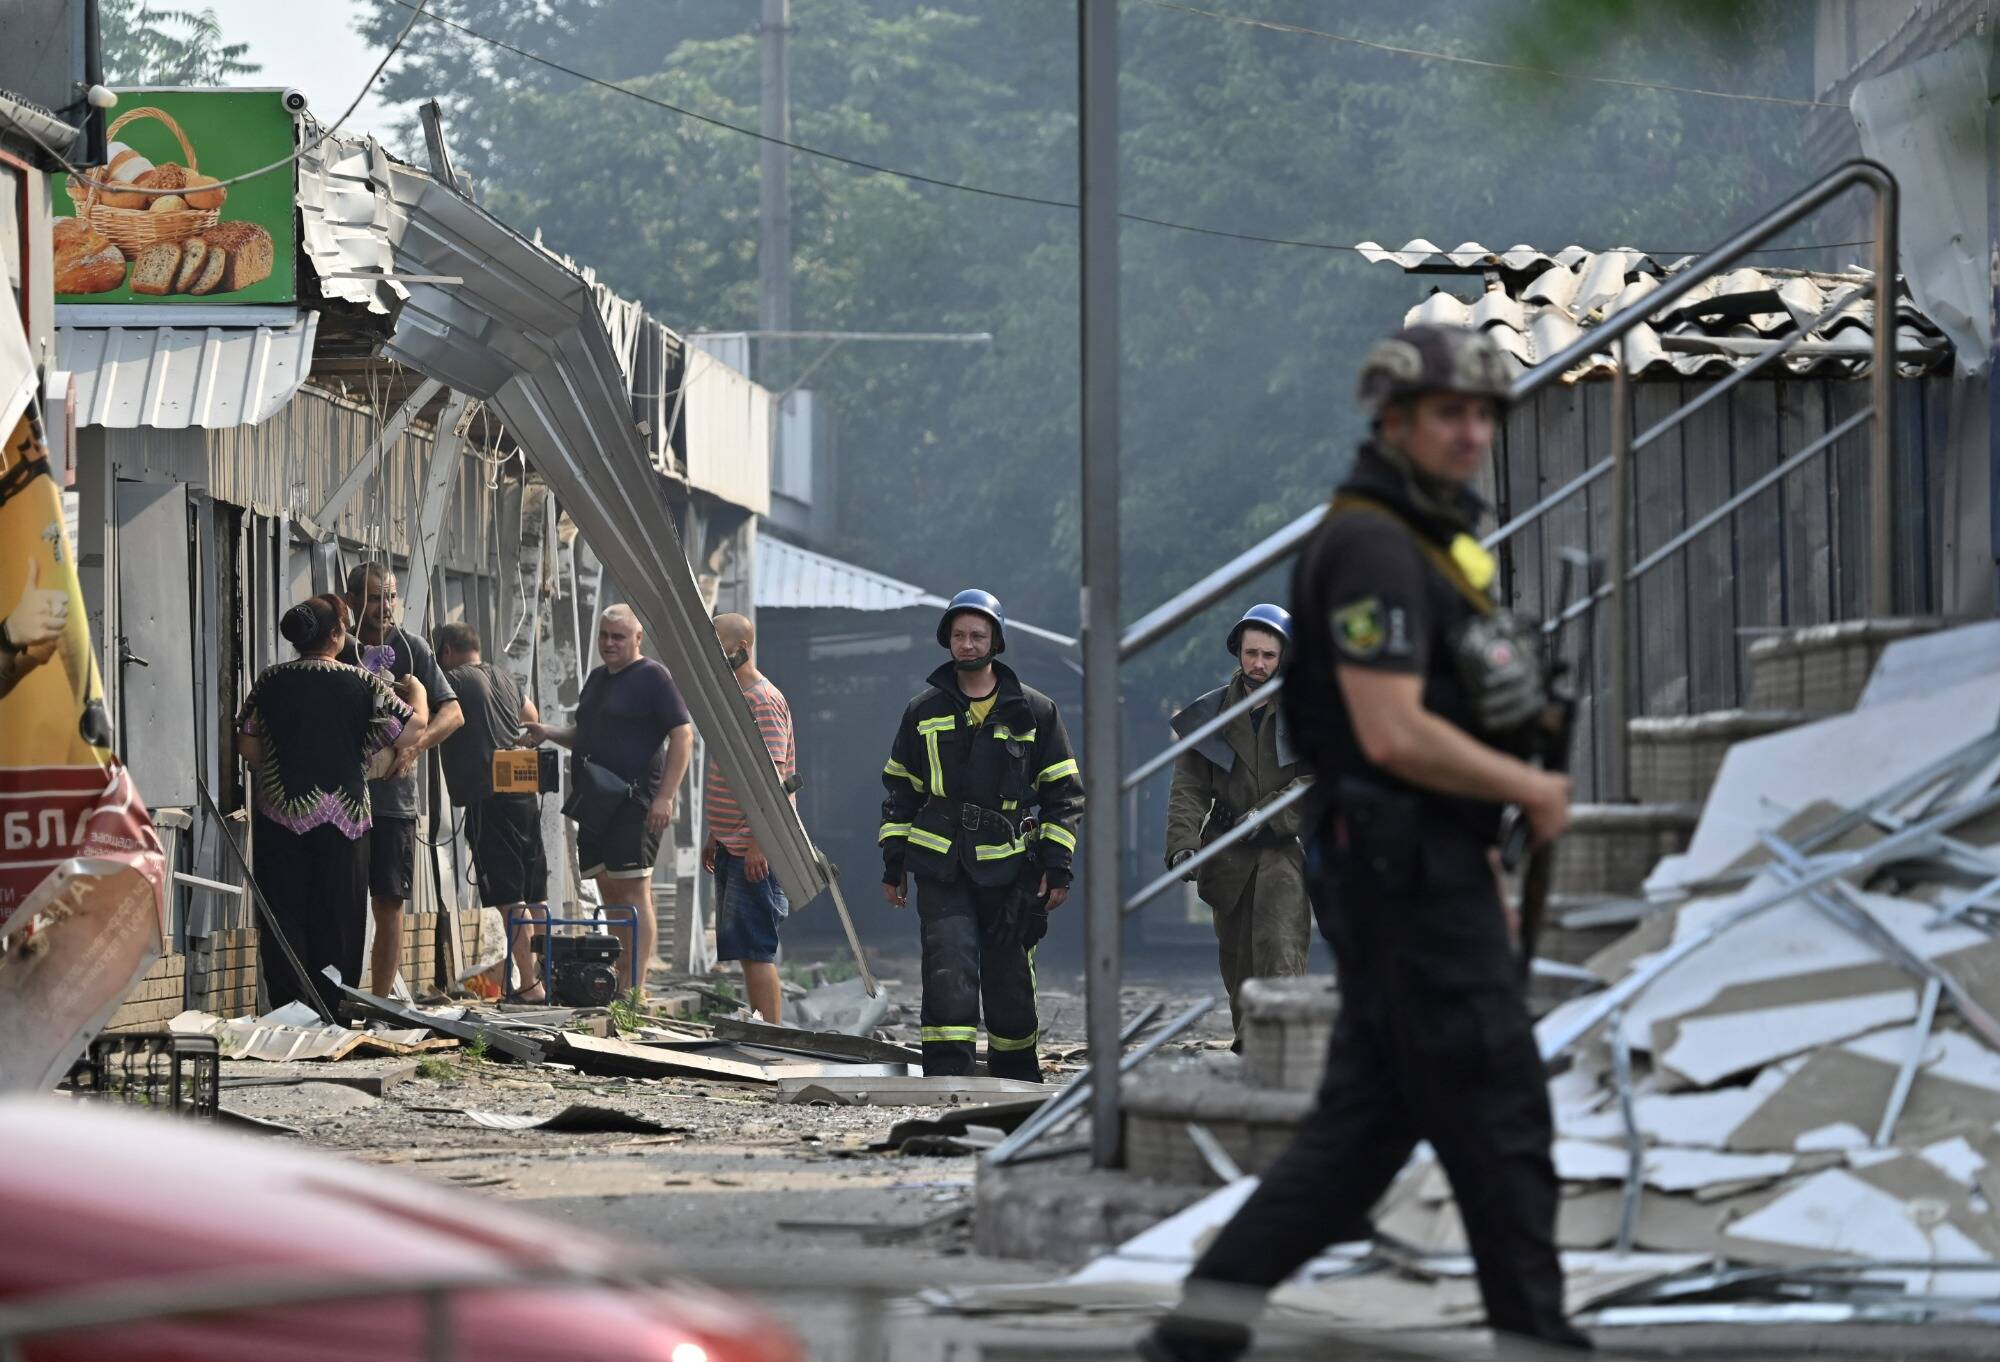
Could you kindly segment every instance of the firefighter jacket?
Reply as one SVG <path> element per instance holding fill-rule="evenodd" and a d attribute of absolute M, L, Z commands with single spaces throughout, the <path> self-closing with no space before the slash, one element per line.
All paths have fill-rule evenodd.
<path fill-rule="evenodd" d="M 949 661 L 930 674 L 928 686 L 905 707 L 882 778 L 887 790 L 878 840 L 884 855 L 886 883 L 900 883 L 906 870 L 931 880 L 950 881 L 962 874 L 972 884 L 993 887 L 1012 884 L 1033 868 L 1048 874 L 1052 886 L 1069 882 L 1084 801 L 1079 765 L 1054 702 L 1022 683 L 1009 667 L 994 663 L 999 692 L 982 725 L 974 727 L 967 699 L 959 690 Z M 1039 823 L 1024 833 L 1020 821 L 1033 813 Z"/>
<path fill-rule="evenodd" d="M 1194 852 L 1222 835 L 1237 821 L 1310 774 L 1290 741 L 1290 724 L 1276 703 L 1266 706 L 1261 726 L 1245 713 L 1177 759 L 1168 804 L 1166 851 L 1169 863 L 1183 851 Z M 1200 898 L 1218 911 L 1232 910 L 1253 886 L 1259 898 L 1305 913 L 1303 855 L 1298 838 L 1303 829 L 1303 805 L 1295 804 L 1272 819 L 1250 844 L 1226 850 L 1207 862 L 1197 874 Z M 1240 670 L 1229 685 L 1198 698 L 1173 717 L 1172 728 L 1178 736 L 1192 731 L 1249 693 L 1247 683 Z"/>

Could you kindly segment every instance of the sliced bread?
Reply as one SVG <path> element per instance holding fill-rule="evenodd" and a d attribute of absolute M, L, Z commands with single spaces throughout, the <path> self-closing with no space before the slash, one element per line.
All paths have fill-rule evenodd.
<path fill-rule="evenodd" d="M 215 292 L 221 282 L 228 258 L 228 252 L 211 246 L 206 255 L 197 277 L 193 283 L 186 291 L 191 294 L 199 296 Z"/>
<path fill-rule="evenodd" d="M 182 249 L 180 243 L 164 242 L 145 248 L 137 257 L 130 277 L 130 288 L 134 294 L 163 295 L 171 291 L 181 264 Z"/>
<path fill-rule="evenodd" d="M 234 292 L 269 278 L 275 265 L 274 242 L 268 230 L 253 222 L 233 221 L 219 224 L 202 234 L 211 251 L 222 253 L 227 262 L 215 291 Z"/>
<path fill-rule="evenodd" d="M 179 267 L 172 292 L 186 294 L 192 292 L 196 280 L 200 278 L 203 264 L 208 253 L 208 246 L 203 238 L 198 236 L 187 239 L 182 245 Z"/>

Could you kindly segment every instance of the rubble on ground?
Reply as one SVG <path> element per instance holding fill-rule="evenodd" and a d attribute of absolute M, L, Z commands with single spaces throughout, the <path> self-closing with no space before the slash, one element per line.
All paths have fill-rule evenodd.
<path fill-rule="evenodd" d="M 1557 1229 L 1572 1307 L 1593 1327 L 1723 1320 L 1993 1320 L 2000 1295 L 2000 728 L 2000 670 L 1960 660 L 2000 655 L 2000 627 L 1985 625 L 1900 641 L 1886 649 L 1855 710 L 1736 744 L 1725 757 L 1687 848 L 1653 867 L 1643 900 L 1592 907 L 1595 921 L 1627 919 L 1630 930 L 1585 963 L 1596 984 L 1543 1016 L 1536 1030 L 1553 1075 L 1549 1088 L 1562 1193 Z M 1423 1147 L 1375 1210 L 1376 1240 L 1333 1247 L 1273 1297 L 1274 1313 L 1357 1327 L 1422 1327 L 1481 1318 L 1471 1261 L 1446 1179 Z M 1256 1184 L 1242 1176 L 1057 1283 L 931 1293 L 932 1305 L 970 1312 L 1102 1312 L 1168 1305 L 1195 1257 Z"/>

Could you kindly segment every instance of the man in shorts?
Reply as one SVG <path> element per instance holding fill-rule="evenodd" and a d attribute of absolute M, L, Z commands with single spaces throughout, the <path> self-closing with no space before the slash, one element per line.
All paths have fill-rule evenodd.
<path fill-rule="evenodd" d="M 632 798 L 603 828 L 578 827 L 578 859 L 583 873 L 596 879 L 602 904 L 633 906 L 638 918 L 636 962 L 620 954 L 621 988 L 643 995 L 646 971 L 657 950 L 657 930 L 652 895 L 652 875 L 663 835 L 674 819 L 679 789 L 692 757 L 693 730 L 689 711 L 666 666 L 642 655 L 643 628 L 630 607 L 618 603 L 602 612 L 596 641 L 603 664 L 586 677 L 573 726 L 525 723 L 523 733 L 529 743 L 555 742 L 631 785 Z"/>
<path fill-rule="evenodd" d="M 482 906 L 497 909 L 506 922 L 528 905 L 546 902 L 546 859 L 541 830 L 541 804 L 537 794 L 493 792 L 493 758 L 496 751 L 523 746 L 522 727 L 540 717 L 512 674 L 482 660 L 479 634 L 467 623 L 447 623 L 434 630 L 435 653 L 458 700 L 465 722 L 439 749 L 451 802 L 466 809 L 465 826 Z M 530 930 L 525 921 L 512 932 L 511 952 L 521 1001 L 542 1001 L 546 995 L 535 975 L 529 949 Z"/>
<path fill-rule="evenodd" d="M 392 685 L 414 675 L 428 697 L 430 718 L 417 742 L 400 753 L 386 776 L 368 782 L 374 823 L 369 831 L 369 881 L 374 934 L 370 955 L 370 987 L 378 996 L 391 996 L 402 956 L 404 907 L 413 894 L 421 794 L 418 769 L 424 751 L 446 740 L 463 722 L 462 711 L 427 642 L 400 627 L 398 583 L 394 571 L 379 561 L 355 565 L 347 579 L 347 601 L 356 625 L 338 660 L 375 671 Z M 403 982 L 418 990 L 430 984 L 429 979 Z"/>
<path fill-rule="evenodd" d="M 717 761 L 711 758 L 707 767 L 704 803 L 708 826 L 703 855 L 703 866 L 716 877 L 717 959 L 741 962 L 747 999 L 755 1012 L 767 1023 L 782 1024 L 781 986 L 777 965 L 780 923 L 790 910 L 787 899 Z M 717 635 L 779 775 L 791 789 L 796 775 L 796 750 L 792 719 L 786 698 L 754 665 L 754 625 L 741 614 L 722 614 L 714 620 Z"/>

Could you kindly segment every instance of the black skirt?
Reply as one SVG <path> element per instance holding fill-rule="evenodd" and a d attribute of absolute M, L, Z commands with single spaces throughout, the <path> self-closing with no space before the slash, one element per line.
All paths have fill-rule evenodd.
<path fill-rule="evenodd" d="M 324 824 L 301 835 L 260 814 L 256 825 L 255 880 L 285 936 L 316 984 L 323 984 L 323 970 L 332 965 L 347 985 L 358 986 L 361 977 L 368 897 L 368 838 L 350 839 L 337 827 Z M 266 925 L 260 936 L 260 959 L 270 1008 L 311 997 Z M 337 999 L 325 990 L 326 1001 L 337 1007 Z"/>

